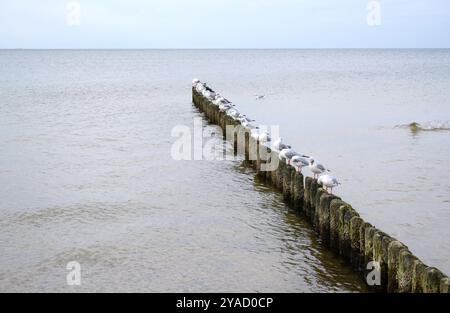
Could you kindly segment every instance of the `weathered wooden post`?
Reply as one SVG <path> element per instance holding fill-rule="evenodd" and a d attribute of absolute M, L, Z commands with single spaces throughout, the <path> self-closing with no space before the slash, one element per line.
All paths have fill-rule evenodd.
<path fill-rule="evenodd" d="M 365 222 L 362 218 L 358 216 L 353 216 L 350 221 L 350 240 L 351 252 L 350 261 L 355 269 L 360 270 L 358 271 L 363 271 L 364 261 L 364 256 L 361 252 L 362 250 L 360 246 L 360 231 L 361 225 Z"/>
<path fill-rule="evenodd" d="M 346 203 L 340 199 L 333 199 L 330 204 L 330 241 L 329 241 L 331 249 L 336 252 L 339 253 L 340 240 L 339 235 L 340 231 L 339 226 L 340 228 L 339 217 L 339 211 L 340 207 L 345 205 Z"/>
<path fill-rule="evenodd" d="M 339 211 L 339 251 L 342 257 L 346 260 L 350 262 L 351 256 L 351 252 L 350 229 L 350 222 L 351 218 L 355 216 L 360 216 L 350 205 L 346 203 L 346 204 L 340 207 L 338 211 Z"/>
<path fill-rule="evenodd" d="M 291 180 L 292 186 L 291 184 L 292 196 L 291 200 L 295 208 L 296 208 L 301 211 L 302 210 L 304 193 L 303 182 L 304 179 L 302 174 L 301 173 L 297 171 L 293 171 L 292 173 Z"/>
<path fill-rule="evenodd" d="M 318 225 L 319 231 L 322 241 L 325 245 L 330 246 L 330 210 L 331 202 L 336 199 L 340 199 L 339 197 L 326 193 L 320 196 L 319 204 L 318 209 Z"/>
<path fill-rule="evenodd" d="M 407 246 L 396 240 L 390 243 L 388 247 L 388 283 L 387 288 L 388 292 L 398 292 L 399 289 L 397 273 L 398 273 L 398 266 L 400 254 L 402 250 L 408 250 Z"/>

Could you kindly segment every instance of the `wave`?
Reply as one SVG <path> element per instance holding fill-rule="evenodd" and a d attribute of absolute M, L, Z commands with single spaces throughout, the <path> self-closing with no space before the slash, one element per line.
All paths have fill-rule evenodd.
<path fill-rule="evenodd" d="M 450 130 L 450 121 L 448 120 L 446 121 L 431 121 L 423 123 L 414 122 L 407 124 L 396 125 L 395 128 L 406 128 L 410 130 L 411 132 L 415 133 L 421 131 L 446 131 Z"/>

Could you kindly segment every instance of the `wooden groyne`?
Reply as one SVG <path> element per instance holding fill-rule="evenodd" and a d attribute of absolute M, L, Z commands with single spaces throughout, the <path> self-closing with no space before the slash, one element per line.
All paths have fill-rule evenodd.
<path fill-rule="evenodd" d="M 370 287 L 380 291 L 411 293 L 450 293 L 450 279 L 435 267 L 428 266 L 410 252 L 406 245 L 382 231 L 363 219 L 352 206 L 337 196 L 328 193 L 318 184 L 317 180 L 310 177 L 306 177 L 282 160 L 274 170 L 262 170 L 263 165 L 268 164 L 279 157 L 277 153 L 251 136 L 245 127 L 221 110 L 203 95 L 192 88 L 192 96 L 194 105 L 202 112 L 211 123 L 219 125 L 227 138 L 233 141 L 235 149 L 245 153 L 245 160 L 254 168 L 257 174 L 282 192 L 286 200 L 310 221 L 311 225 L 315 228 L 323 243 L 351 265 L 355 270 L 359 272 Z M 227 126 L 231 126 L 235 128 L 232 134 L 226 132 Z M 246 140 L 237 140 L 244 137 Z"/>

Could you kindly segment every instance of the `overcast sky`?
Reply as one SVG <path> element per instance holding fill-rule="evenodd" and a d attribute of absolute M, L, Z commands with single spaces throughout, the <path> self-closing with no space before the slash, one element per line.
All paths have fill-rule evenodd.
<path fill-rule="evenodd" d="M 0 48 L 221 48 L 392 48 L 450 48 L 450 0 L 379 0 L 380 15 L 373 1 L 359 0 L 149 0 L 81 0 L 77 1 L 55 0 L 0 0 Z M 79 15 L 77 5 L 70 2 L 79 3 Z"/>

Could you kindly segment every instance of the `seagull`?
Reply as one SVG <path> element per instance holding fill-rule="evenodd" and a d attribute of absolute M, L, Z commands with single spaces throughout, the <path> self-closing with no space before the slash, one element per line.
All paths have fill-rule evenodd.
<path fill-rule="evenodd" d="M 255 129 L 253 128 L 257 127 L 250 122 L 245 121 L 241 123 L 242 126 L 246 128 Z"/>
<path fill-rule="evenodd" d="M 266 96 L 262 95 L 257 95 L 256 93 L 255 98 L 257 100 L 265 99 L 263 98 Z"/>
<path fill-rule="evenodd" d="M 291 158 L 297 154 L 293 149 L 289 148 L 284 148 L 286 149 L 282 149 L 279 154 L 279 159 L 282 160 L 283 158 L 286 159 L 286 164 L 290 165 Z"/>
<path fill-rule="evenodd" d="M 214 105 L 219 106 L 221 104 L 231 104 L 231 102 L 223 97 L 217 94 L 216 93 L 216 98 L 212 101 Z"/>
<path fill-rule="evenodd" d="M 308 156 L 297 154 L 299 155 L 294 155 L 291 159 L 291 165 L 296 166 L 298 171 L 299 172 L 301 173 L 303 167 L 308 166 L 310 161 L 312 158 Z"/>
<path fill-rule="evenodd" d="M 196 86 L 196 91 L 200 93 L 202 93 L 205 89 L 206 91 L 206 84 L 204 83 L 199 82 Z"/>
<path fill-rule="evenodd" d="M 229 114 L 233 119 L 234 120 L 239 121 L 244 118 L 245 118 L 245 115 L 240 113 L 236 110 L 233 111 L 237 111 L 235 112 L 237 113 L 231 112 L 231 114 Z"/>
<path fill-rule="evenodd" d="M 243 117 L 241 117 L 238 119 L 241 125 L 247 128 L 253 128 L 253 125 L 251 125 L 252 122 L 256 122 L 254 121 L 256 120 L 248 118 L 246 115 L 243 115 Z"/>
<path fill-rule="evenodd" d="M 258 139 L 259 142 L 262 143 L 266 143 L 271 141 L 271 139 L 268 132 L 266 131 L 262 132 L 264 133 L 259 134 Z"/>
<path fill-rule="evenodd" d="M 240 113 L 235 109 L 232 109 L 228 110 L 226 114 L 233 118 L 234 119 L 240 115 Z"/>
<path fill-rule="evenodd" d="M 216 95 L 214 91 L 206 89 L 202 92 L 203 96 L 209 100 L 213 100 L 214 99 Z"/>
<path fill-rule="evenodd" d="M 200 80 L 196 78 L 194 78 L 192 82 L 192 86 L 195 87 L 199 82 L 200 84 Z"/>
<path fill-rule="evenodd" d="M 247 118 L 244 118 L 240 120 L 241 125 L 247 128 L 251 128 L 254 127 L 251 123 L 255 121 L 256 120 L 251 120 Z"/>
<path fill-rule="evenodd" d="M 318 179 L 318 183 L 325 187 L 327 192 L 328 192 L 328 188 L 330 188 L 330 192 L 332 195 L 332 189 L 340 184 L 336 178 L 328 174 L 321 174 Z"/>
<path fill-rule="evenodd" d="M 244 122 L 251 122 L 256 121 L 249 118 L 245 115 L 241 115 L 238 119 L 241 123 Z"/>
<path fill-rule="evenodd" d="M 250 136 L 255 140 L 259 140 L 260 131 L 258 126 L 255 127 L 255 128 L 250 131 Z"/>
<path fill-rule="evenodd" d="M 224 112 L 232 108 L 233 106 L 234 108 L 234 104 L 229 103 L 223 104 L 225 103 L 221 103 L 219 106 L 219 110 L 220 112 Z"/>
<path fill-rule="evenodd" d="M 309 167 L 311 171 L 314 175 L 314 178 L 317 178 L 317 176 L 325 172 L 329 172 L 331 170 L 326 169 L 323 165 L 318 163 L 313 159 L 311 159 L 309 163 Z"/>
<path fill-rule="evenodd" d="M 280 138 L 276 140 L 273 144 L 273 148 L 278 151 L 280 151 L 284 149 L 290 148 L 292 147 L 283 143 L 282 144 L 282 139 L 280 136 Z"/>
<path fill-rule="evenodd" d="M 245 115 L 240 113 L 236 116 L 234 117 L 233 118 L 233 119 L 239 121 L 239 122 L 243 119 L 245 119 Z"/>

